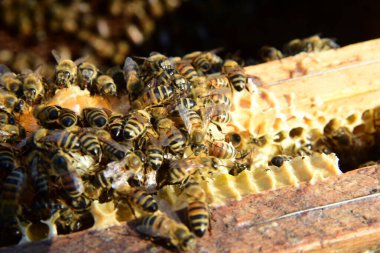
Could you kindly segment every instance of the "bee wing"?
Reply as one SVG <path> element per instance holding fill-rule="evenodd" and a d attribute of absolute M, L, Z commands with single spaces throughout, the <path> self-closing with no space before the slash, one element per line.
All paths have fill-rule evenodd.
<path fill-rule="evenodd" d="M 189 109 L 188 109 L 184 107 L 180 106 L 178 109 L 179 113 L 180 116 L 183 121 L 188 132 L 191 133 L 192 131 L 192 125 L 189 117 L 188 116 Z"/>
<path fill-rule="evenodd" d="M 203 124 L 203 133 L 205 134 L 207 130 L 211 119 L 215 112 L 216 107 L 213 101 L 208 101 L 206 105 L 205 106 L 200 108 L 200 111 Z"/>
<path fill-rule="evenodd" d="M 123 71 L 124 69 L 125 73 L 128 73 L 130 71 L 134 70 L 138 70 L 139 68 L 138 64 L 130 57 L 127 57 L 125 60 L 123 67 Z"/>
<path fill-rule="evenodd" d="M 6 73 L 8 73 L 13 72 L 4 64 L 0 64 L 0 76 Z"/>
<path fill-rule="evenodd" d="M 164 199 L 159 199 L 161 200 L 156 199 L 156 201 L 158 205 L 159 209 L 163 214 L 167 216 L 171 219 L 179 223 L 183 223 L 182 222 L 175 211 L 173 209 L 170 205 L 169 202 Z"/>
<path fill-rule="evenodd" d="M 53 49 L 51 52 L 54 58 L 57 63 L 61 63 L 60 62 L 62 59 L 60 55 L 57 50 Z"/>
<path fill-rule="evenodd" d="M 86 56 L 81 57 L 75 60 L 74 62 L 77 66 L 80 65 L 80 64 L 85 62 L 89 58 L 86 54 Z"/>

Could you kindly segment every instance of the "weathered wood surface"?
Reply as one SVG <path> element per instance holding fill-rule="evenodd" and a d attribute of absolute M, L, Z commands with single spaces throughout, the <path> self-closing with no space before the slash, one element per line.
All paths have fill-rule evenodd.
<path fill-rule="evenodd" d="M 299 188 L 288 187 L 249 196 L 240 201 L 233 201 L 222 207 L 212 210 L 212 227 L 211 234 L 206 234 L 204 238 L 198 240 L 196 252 L 334 252 L 359 252 L 369 249 L 380 248 L 380 166 L 359 169 L 339 176 L 333 177 L 314 185 L 306 184 L 301 184 Z M 167 250 L 148 241 L 141 239 L 131 227 L 126 224 L 102 230 L 91 230 L 65 236 L 60 236 L 52 241 L 44 241 L 1 250 L 1 252 L 71 252 L 166 252 Z"/>

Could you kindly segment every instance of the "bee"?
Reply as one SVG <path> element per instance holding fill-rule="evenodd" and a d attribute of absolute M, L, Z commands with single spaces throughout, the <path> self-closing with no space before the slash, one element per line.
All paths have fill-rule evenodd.
<path fill-rule="evenodd" d="M 108 116 L 106 112 L 102 109 L 90 107 L 86 108 L 85 107 L 82 111 L 83 117 L 88 126 L 95 128 L 101 129 L 106 127 L 108 123 Z"/>
<path fill-rule="evenodd" d="M 284 57 L 281 51 L 277 49 L 274 47 L 267 46 L 263 46 L 260 50 L 260 56 L 263 61 L 266 62 L 277 60 L 279 60 L 283 58 Z"/>
<path fill-rule="evenodd" d="M 6 90 L 13 93 L 18 96 L 21 95 L 22 91 L 22 81 L 20 80 L 18 75 L 12 72 L 11 71 L 6 65 L 2 64 L 0 64 L 0 82 L 1 86 L 5 88 L 5 90 Z"/>
<path fill-rule="evenodd" d="M 187 207 L 187 213 L 190 226 L 191 229 L 197 237 L 202 237 L 206 231 L 209 227 L 209 222 L 210 218 L 208 205 L 206 201 L 206 193 L 197 182 L 193 181 L 189 181 L 184 185 L 182 194 L 185 198 L 188 204 Z"/>
<path fill-rule="evenodd" d="M 148 58 L 142 57 L 136 57 L 144 60 L 143 68 L 148 71 L 156 72 L 160 72 L 162 70 L 173 70 L 174 68 L 173 64 L 170 59 L 166 56 L 157 52 L 152 52 Z"/>
<path fill-rule="evenodd" d="M 172 160 L 169 165 L 169 170 L 166 175 L 166 178 L 162 181 L 160 182 L 160 186 L 163 186 L 164 182 L 170 185 L 175 184 L 181 184 L 187 180 L 188 178 L 199 170 L 206 167 L 206 165 L 199 162 L 201 161 L 193 158 L 184 158 L 186 159 Z"/>
<path fill-rule="evenodd" d="M 130 97 L 130 101 L 132 101 L 138 97 L 144 90 L 144 85 L 141 81 L 139 75 L 140 71 L 138 65 L 132 58 L 128 57 L 125 60 L 123 69 L 124 73 L 124 78 L 126 82 L 126 88 L 128 93 Z"/>
<path fill-rule="evenodd" d="M 59 125 L 63 128 L 68 129 L 74 126 L 78 123 L 78 118 L 77 114 L 73 111 L 69 109 L 65 108 L 62 108 L 60 111 L 59 115 L 58 120 Z"/>
<path fill-rule="evenodd" d="M 57 63 L 56 67 L 55 68 L 55 82 L 59 89 L 60 88 L 67 88 L 77 83 L 77 66 L 85 60 L 85 58 L 81 58 L 74 61 L 73 61 L 69 59 L 62 59 L 58 52 L 56 50 L 52 50 L 52 54 L 55 59 Z"/>
<path fill-rule="evenodd" d="M 46 128 L 56 128 L 60 114 L 62 108 L 59 106 L 53 106 L 55 105 L 48 106 L 44 106 L 40 105 L 42 106 L 37 106 L 33 112 L 34 116 L 38 121 L 38 123 L 42 126 Z"/>
<path fill-rule="evenodd" d="M 38 69 L 34 72 L 30 72 L 25 74 L 23 78 L 23 94 L 25 98 L 25 101 L 30 105 L 31 105 L 39 100 L 44 98 L 45 91 L 42 79 L 38 73 L 40 69 Z"/>
<path fill-rule="evenodd" d="M 123 132 L 123 136 L 125 140 L 133 140 L 135 139 L 144 133 L 148 125 L 150 125 L 150 116 L 148 112 L 144 110 L 136 110 L 130 114 L 125 123 Z"/>
<path fill-rule="evenodd" d="M 174 105 L 175 105 L 175 109 L 170 111 L 178 113 L 181 108 L 186 109 L 191 109 L 196 110 L 197 108 L 197 104 L 195 100 L 191 98 L 187 97 L 182 97 L 177 100 L 176 101 Z"/>
<path fill-rule="evenodd" d="M 76 170 L 72 168 L 72 160 L 70 156 L 62 151 L 57 151 L 59 152 L 55 153 L 51 159 L 51 165 L 55 173 L 59 176 L 62 186 L 63 190 L 72 198 L 76 198 L 82 195 L 84 191 L 84 189 L 82 181 Z"/>
<path fill-rule="evenodd" d="M 159 85 L 157 86 L 156 86 L 146 90 L 134 103 L 134 105 L 138 108 L 143 108 L 161 105 L 166 102 L 173 97 L 174 93 L 173 87 L 164 85 Z"/>
<path fill-rule="evenodd" d="M 0 125 L 8 124 L 13 125 L 17 124 L 16 123 L 16 120 L 13 114 L 6 111 L 2 109 L 0 109 Z"/>
<path fill-rule="evenodd" d="M 96 81 L 96 85 L 95 85 L 97 93 L 102 95 L 106 95 L 113 96 L 117 95 L 117 87 L 114 81 L 111 76 L 105 75 L 101 75 L 97 77 Z"/>
<path fill-rule="evenodd" d="M 89 211 L 91 207 L 92 203 L 92 201 L 88 198 L 82 194 L 80 196 L 74 197 L 70 196 L 69 204 L 72 209 L 78 214 L 83 214 Z"/>
<path fill-rule="evenodd" d="M 78 67 L 78 79 L 79 87 L 83 90 L 87 89 L 90 91 L 94 90 L 93 89 L 93 83 L 97 77 L 98 71 L 96 67 L 96 66 L 91 63 L 87 62 L 82 62 Z"/>
<path fill-rule="evenodd" d="M 222 59 L 214 53 L 220 49 L 216 49 L 218 50 L 214 50 L 205 52 L 196 51 L 186 55 L 183 58 L 183 60 L 191 60 L 192 65 L 199 71 L 202 73 L 205 73 L 212 69 L 212 67 L 218 65 L 222 63 Z"/>
<path fill-rule="evenodd" d="M 229 111 L 221 106 L 216 106 L 211 116 L 211 121 L 215 123 L 227 123 L 231 122 L 232 118 L 232 117 Z"/>
<path fill-rule="evenodd" d="M 248 80 L 243 68 L 235 61 L 231 60 L 226 60 L 224 64 L 223 63 L 222 73 L 226 74 L 230 82 L 236 91 L 241 91 L 246 87 L 247 81 Z"/>
<path fill-rule="evenodd" d="M 115 161 L 119 161 L 121 160 L 130 152 L 128 148 L 122 145 L 110 138 L 106 139 L 107 138 L 98 137 L 100 141 L 102 149 L 103 154 L 110 160 Z"/>
<path fill-rule="evenodd" d="M 230 82 L 228 78 L 224 75 L 211 75 L 213 76 L 208 76 L 206 82 L 208 86 L 208 87 L 216 89 L 221 88 L 226 88 L 230 87 Z"/>
<path fill-rule="evenodd" d="M 288 55 L 295 55 L 302 52 L 316 52 L 339 48 L 339 46 L 333 39 L 327 38 L 322 38 L 318 35 L 314 35 L 307 38 L 301 39 L 295 39 L 287 43 L 284 47 L 284 52 Z"/>
<path fill-rule="evenodd" d="M 187 79 L 187 80 L 191 82 L 196 78 L 198 77 L 198 74 L 194 67 L 188 62 L 187 61 L 183 61 L 176 64 L 176 69 L 180 75 Z"/>
<path fill-rule="evenodd" d="M 70 151 L 79 151 L 80 149 L 80 144 L 78 136 L 76 134 L 72 133 L 62 130 L 54 130 L 50 132 L 45 129 L 38 129 L 34 134 L 33 138 L 36 145 L 36 146 L 44 149 L 48 149 L 48 150 L 52 148 L 56 149 L 60 149 Z"/>
<path fill-rule="evenodd" d="M 195 246 L 196 242 L 195 237 L 188 229 L 185 225 L 170 218 L 165 214 L 162 213 L 158 214 L 148 215 L 139 220 L 136 229 L 139 233 L 156 238 L 167 239 L 170 243 L 172 245 L 180 250 L 192 250 Z"/>
<path fill-rule="evenodd" d="M 100 162 L 102 156 L 102 152 L 101 145 L 97 136 L 91 133 L 84 131 L 79 134 L 79 140 L 81 147 L 82 152 L 91 156 L 96 160 L 94 161 Z"/>
<path fill-rule="evenodd" d="M 211 102 L 217 106 L 224 108 L 226 110 L 230 110 L 232 106 L 232 103 L 229 97 L 229 96 L 225 95 L 227 94 L 218 93 L 214 94 L 207 96 L 204 98 L 207 99 L 211 101 Z"/>
<path fill-rule="evenodd" d="M 124 192 L 122 192 L 118 191 L 117 194 L 118 196 L 125 197 L 134 204 L 139 207 L 143 210 L 147 212 L 156 212 L 158 209 L 158 205 L 156 201 L 151 194 L 149 194 L 146 192 L 142 190 L 136 189 L 131 188 L 131 190 Z"/>
<path fill-rule="evenodd" d="M 1 91 L 0 94 L 0 108 L 10 113 L 19 113 L 21 114 L 26 110 L 27 106 L 24 100 L 17 98 L 17 96 L 10 92 L 5 91 Z"/>
<path fill-rule="evenodd" d="M 189 81 L 183 76 L 178 74 L 174 74 L 173 78 L 173 82 L 172 83 L 176 90 L 176 93 L 182 94 L 186 94 L 190 92 L 192 89 L 192 83 Z"/>
<path fill-rule="evenodd" d="M 4 145 L 0 145 L 0 165 L 1 169 L 0 174 L 0 179 L 2 179 L 6 177 L 14 168 L 15 170 L 16 164 L 15 155 L 14 151 L 10 146 L 6 145 L 2 144 Z"/>
<path fill-rule="evenodd" d="M 376 106 L 373 110 L 373 124 L 376 134 L 379 135 L 380 133 L 380 106 Z"/>
<path fill-rule="evenodd" d="M 157 129 L 160 135 L 160 142 L 163 147 L 169 147 L 170 150 L 175 154 L 182 154 L 186 143 L 186 139 L 185 137 L 181 132 L 174 124 L 174 122 L 169 119 L 165 118 L 159 121 L 157 125 Z"/>
<path fill-rule="evenodd" d="M 271 162 L 270 160 L 269 165 L 272 165 L 277 167 L 281 167 L 285 161 L 289 161 L 293 159 L 292 158 L 291 156 L 283 155 L 277 155 L 273 157 L 272 156 Z"/>
<path fill-rule="evenodd" d="M 209 155 L 215 157 L 222 159 L 231 159 L 236 157 L 237 156 L 237 152 L 233 145 L 230 143 L 229 143 L 222 141 L 215 141 L 211 143 L 210 144 L 208 151 L 209 149 Z"/>
<path fill-rule="evenodd" d="M 111 135 L 114 140 L 121 141 L 123 138 L 124 120 L 124 116 L 120 114 L 114 113 L 112 113 L 109 118 L 108 128 Z"/>
<path fill-rule="evenodd" d="M 154 138 L 152 134 L 146 133 L 147 136 L 148 134 L 149 139 L 149 143 L 146 144 L 144 150 L 145 148 L 145 153 L 147 157 L 147 159 L 150 165 L 154 170 L 158 170 L 161 166 L 163 162 L 164 158 L 164 152 L 160 143 L 158 139 Z"/>
<path fill-rule="evenodd" d="M 18 167 L 13 169 L 5 179 L 4 179 L 2 187 L 0 209 L 1 217 L 6 219 L 14 217 L 18 212 L 19 208 L 19 203 L 20 195 L 23 189 L 24 184 L 26 180 L 25 173 L 25 167 Z"/>

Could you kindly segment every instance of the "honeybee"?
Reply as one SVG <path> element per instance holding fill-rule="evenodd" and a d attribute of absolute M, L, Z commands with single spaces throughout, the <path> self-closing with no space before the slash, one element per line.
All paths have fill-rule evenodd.
<path fill-rule="evenodd" d="M 260 56 L 263 61 L 267 62 L 276 60 L 280 60 L 284 57 L 281 51 L 277 49 L 274 47 L 267 46 L 263 46 L 260 50 Z"/>
<path fill-rule="evenodd" d="M 13 114 L 6 111 L 2 109 L 0 109 L 0 125 L 8 124 L 13 125 L 17 124 L 16 123 L 16 120 Z"/>
<path fill-rule="evenodd" d="M 128 93 L 130 97 L 130 101 L 132 101 L 138 97 L 144 90 L 144 85 L 141 81 L 139 77 L 139 72 L 140 72 L 139 68 L 137 64 L 132 58 L 128 57 L 125 60 L 123 69 L 124 73 L 124 78 L 126 82 L 126 88 Z"/>
<path fill-rule="evenodd" d="M 126 198 L 131 202 L 142 209 L 143 210 L 147 212 L 154 212 L 158 210 L 158 205 L 156 201 L 151 194 L 149 194 L 146 192 L 142 190 L 136 189 L 131 188 L 129 191 L 124 191 L 122 192 L 118 191 L 117 194 L 118 196 Z"/>
<path fill-rule="evenodd" d="M 184 158 L 186 159 L 172 160 L 169 165 L 169 170 L 166 174 L 164 179 L 160 182 L 159 187 L 163 186 L 165 183 L 170 185 L 173 184 L 181 184 L 187 180 L 188 178 L 199 170 L 201 170 L 206 167 L 206 165 L 199 162 L 201 161 L 193 158 Z"/>
<path fill-rule="evenodd" d="M 89 108 L 85 108 L 82 110 L 83 118 L 89 127 L 96 128 L 101 129 L 106 127 L 108 123 L 108 116 L 104 109 L 90 107 Z"/>
<path fill-rule="evenodd" d="M 185 198 L 188 204 L 187 207 L 187 213 L 190 226 L 191 229 L 197 237 L 202 237 L 206 231 L 209 227 L 209 222 L 210 218 L 208 205 L 206 201 L 206 193 L 197 182 L 193 181 L 189 181 L 184 185 L 182 194 Z"/>
<path fill-rule="evenodd" d="M 223 65 L 222 72 L 227 75 L 228 78 L 230 82 L 236 91 L 242 91 L 245 87 L 246 89 L 247 80 L 248 80 L 244 70 L 236 61 L 230 60 L 226 60 Z"/>
<path fill-rule="evenodd" d="M 284 47 L 284 52 L 288 55 L 295 55 L 302 52 L 316 52 L 339 48 L 339 46 L 333 39 L 327 38 L 322 38 L 318 35 L 314 35 L 303 39 L 295 39 L 287 43 Z"/>
<path fill-rule="evenodd" d="M 100 141 L 102 149 L 103 154 L 110 160 L 115 161 L 119 161 L 121 160 L 130 152 L 128 148 L 122 145 L 110 138 L 107 139 L 107 138 L 98 137 Z"/>
<path fill-rule="evenodd" d="M 96 67 L 96 66 L 89 62 L 82 62 L 78 67 L 78 79 L 79 87 L 83 90 L 87 89 L 90 91 L 94 90 L 93 89 L 93 83 L 97 77 L 98 71 Z"/>
<path fill-rule="evenodd" d="M 232 117 L 228 109 L 224 108 L 226 106 L 219 104 L 219 106 L 215 106 L 215 108 L 211 116 L 211 121 L 215 123 L 223 123 L 225 124 L 231 122 L 232 118 Z"/>
<path fill-rule="evenodd" d="M 176 64 L 176 69 L 180 75 L 187 79 L 187 80 L 191 82 L 196 78 L 198 77 L 198 74 L 194 67 L 188 61 L 184 61 Z"/>
<path fill-rule="evenodd" d="M 173 70 L 174 68 L 172 61 L 166 56 L 157 52 L 152 52 L 148 58 L 142 57 L 136 57 L 134 58 L 139 58 L 144 60 L 143 68 L 148 71 L 156 72 L 160 72 L 162 70 Z"/>
<path fill-rule="evenodd" d="M 148 112 L 144 110 L 136 110 L 131 113 L 127 119 L 125 123 L 123 132 L 123 136 L 125 140 L 133 140 L 143 134 L 146 129 L 149 124 L 150 126 L 150 116 Z"/>
<path fill-rule="evenodd" d="M 24 100 L 17 98 L 13 93 L 5 91 L 0 91 L 0 108 L 10 113 L 22 113 L 26 110 L 27 106 Z"/>
<path fill-rule="evenodd" d="M 32 72 L 26 73 L 23 77 L 23 94 L 25 98 L 25 101 L 30 105 L 31 105 L 39 100 L 43 99 L 45 94 L 45 91 L 42 79 L 39 74 L 39 72 L 40 68 L 35 71 L 36 72 Z"/>
<path fill-rule="evenodd" d="M 163 162 L 164 158 L 164 152 L 160 143 L 159 140 L 152 135 L 148 133 L 145 134 L 149 137 L 149 141 L 145 146 L 145 152 L 149 164 L 154 170 L 158 170 L 161 166 Z"/>
<path fill-rule="evenodd" d="M 269 165 L 272 165 L 277 167 L 281 167 L 285 161 L 289 161 L 293 159 L 291 156 L 283 155 L 277 155 L 273 157 L 272 156 L 271 162 L 270 160 Z"/>
<path fill-rule="evenodd" d="M 71 128 L 77 124 L 78 122 L 78 118 L 77 114 L 73 111 L 69 109 L 65 108 L 61 108 L 58 119 L 58 122 L 61 127 L 67 129 Z"/>
<path fill-rule="evenodd" d="M 22 92 L 22 82 L 19 78 L 19 76 L 12 72 L 11 71 L 6 65 L 2 64 L 0 64 L 0 85 L 6 89 L 4 90 L 6 90 L 15 94 L 18 96 L 20 96 Z"/>
<path fill-rule="evenodd" d="M 174 74 L 173 78 L 173 82 L 172 83 L 176 90 L 176 93 L 182 94 L 186 94 L 190 92 L 192 89 L 192 83 L 189 81 L 183 76 L 178 74 Z"/>
<path fill-rule="evenodd" d="M 229 143 L 222 141 L 213 141 L 215 142 L 211 142 L 209 146 L 209 155 L 215 157 L 222 159 L 231 159 L 236 157 L 237 156 L 237 152 L 233 145 L 230 143 Z"/>
<path fill-rule="evenodd" d="M 47 172 L 41 164 L 42 160 L 39 154 L 39 153 L 34 152 L 30 152 L 28 156 L 32 156 L 32 160 L 30 164 L 29 169 L 30 176 L 33 182 L 35 191 L 36 192 L 36 196 L 41 199 L 46 200 L 48 199 L 49 191 L 49 180 Z"/>
<path fill-rule="evenodd" d="M 111 135 L 114 140 L 121 141 L 123 138 L 124 120 L 124 116 L 120 114 L 114 113 L 112 113 L 109 118 L 108 128 Z"/>
<path fill-rule="evenodd" d="M 379 135 L 380 133 L 380 106 L 375 106 L 377 107 L 373 108 L 373 124 L 376 134 Z"/>
<path fill-rule="evenodd" d="M 173 97 L 174 93 L 173 87 L 164 85 L 159 85 L 148 89 L 134 102 L 134 106 L 137 108 L 143 108 L 161 105 L 166 102 Z"/>
<path fill-rule="evenodd" d="M 96 89 L 98 94 L 104 95 L 108 95 L 113 96 L 117 95 L 117 87 L 114 81 L 111 76 L 105 75 L 101 75 L 97 77 L 96 82 Z"/>
<path fill-rule="evenodd" d="M 157 125 L 157 130 L 160 135 L 159 140 L 160 138 L 160 142 L 163 147 L 169 147 L 170 150 L 175 154 L 182 154 L 186 143 L 186 139 L 185 137 L 181 132 L 174 124 L 174 122 L 169 119 L 165 118 L 159 121 Z"/>
<path fill-rule="evenodd" d="M 79 197 L 83 194 L 84 190 L 83 184 L 81 179 L 77 172 L 72 167 L 72 161 L 70 156 L 62 151 L 57 151 L 51 159 L 51 165 L 55 173 L 59 176 L 62 186 L 64 190 L 70 197 L 75 198 Z"/>
<path fill-rule="evenodd" d="M 138 223 L 136 229 L 140 233 L 155 238 L 168 239 L 169 243 L 180 250 L 192 250 L 195 246 L 196 242 L 195 240 L 195 236 L 190 232 L 186 226 L 168 217 L 166 214 L 161 213 L 159 214 L 149 215 L 142 218 Z"/>
<path fill-rule="evenodd" d="M 218 49 L 210 51 L 202 52 L 199 51 L 193 52 L 184 56 L 183 55 L 183 60 L 191 60 L 192 64 L 196 69 L 202 73 L 205 73 L 212 69 L 212 67 L 222 64 L 222 59 L 218 56 L 215 53 L 220 50 Z"/>
<path fill-rule="evenodd" d="M 52 50 L 52 54 L 55 59 L 57 63 L 57 64 L 55 68 L 55 82 L 59 89 L 60 88 L 67 88 L 77 83 L 77 66 L 85 60 L 85 58 L 81 58 L 74 61 L 73 61 L 69 59 L 61 59 L 61 57 L 57 51 L 56 50 Z"/>
<path fill-rule="evenodd" d="M 57 130 L 49 131 L 45 129 L 40 129 L 35 132 L 33 136 L 33 140 L 36 146 L 44 149 L 48 149 L 48 150 L 52 148 L 56 149 L 60 149 L 70 151 L 80 151 L 80 144 L 79 139 L 77 135 L 63 130 Z"/>
<path fill-rule="evenodd" d="M 2 179 L 6 177 L 16 166 L 15 154 L 13 149 L 10 146 L 6 145 L 2 144 L 4 145 L 0 145 L 0 166 L 2 169 L 0 172 L 0 179 Z"/>
<path fill-rule="evenodd" d="M 33 112 L 34 116 L 38 121 L 38 123 L 42 126 L 46 128 L 56 128 L 60 114 L 62 108 L 58 106 L 44 106 L 40 105 L 42 106 L 37 106 Z"/>
<path fill-rule="evenodd" d="M 83 132 L 79 134 L 79 141 L 81 145 L 81 148 L 82 152 L 91 156 L 96 160 L 94 161 L 100 162 L 102 156 L 102 152 L 101 145 L 96 135 L 93 134 L 85 131 L 83 131 Z"/>

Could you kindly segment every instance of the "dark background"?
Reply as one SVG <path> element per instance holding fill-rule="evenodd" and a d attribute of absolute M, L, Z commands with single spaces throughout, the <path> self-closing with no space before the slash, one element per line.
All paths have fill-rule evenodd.
<path fill-rule="evenodd" d="M 319 33 L 324 37 L 336 38 L 338 44 L 345 45 L 380 37 L 380 1 L 357 1 L 353 0 L 345 1 L 300 1 L 260 0 L 250 1 L 246 0 L 222 1 L 212 0 L 208 1 L 194 0 L 184 2 L 180 8 L 174 13 L 165 17 L 159 22 L 159 26 L 151 40 L 141 52 L 146 53 L 153 50 L 160 51 L 173 55 L 181 55 L 188 51 L 199 50 L 204 50 L 222 47 L 228 52 L 239 52 L 243 58 L 258 58 L 257 52 L 262 45 L 269 45 L 281 48 L 283 44 L 295 38 L 304 38 Z"/>

